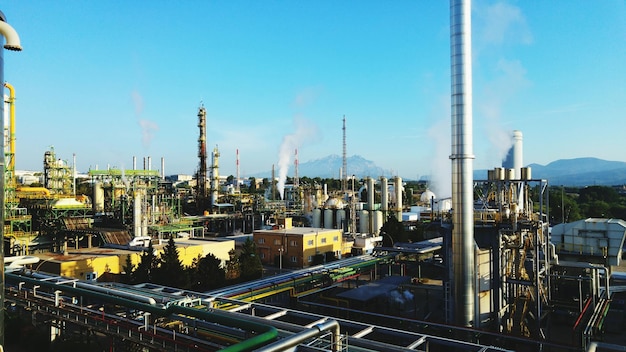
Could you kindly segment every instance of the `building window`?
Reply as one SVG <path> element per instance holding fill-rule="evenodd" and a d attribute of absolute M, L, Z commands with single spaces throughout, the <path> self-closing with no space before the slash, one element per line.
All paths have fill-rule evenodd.
<path fill-rule="evenodd" d="M 275 239 L 274 241 L 274 245 L 280 245 L 281 243 L 280 239 Z"/>
<path fill-rule="evenodd" d="M 290 246 L 295 247 L 297 246 L 297 242 L 295 240 L 291 240 L 293 241 L 290 241 Z"/>
<path fill-rule="evenodd" d="M 308 256 L 308 261 L 309 263 L 313 261 L 313 256 Z"/>
<path fill-rule="evenodd" d="M 265 253 L 261 252 L 260 254 L 260 258 L 263 259 L 265 258 Z"/>
<path fill-rule="evenodd" d="M 308 240 L 308 245 L 311 246 L 313 245 L 314 241 L 312 240 Z"/>
<path fill-rule="evenodd" d="M 326 238 L 322 238 L 321 241 L 322 244 L 326 243 Z"/>
<path fill-rule="evenodd" d="M 290 260 L 291 260 L 292 263 L 297 263 L 297 257 L 295 256 L 291 256 Z"/>
<path fill-rule="evenodd" d="M 333 239 L 334 242 L 338 242 L 339 240 L 338 241 L 338 236 L 334 236 Z"/>
<path fill-rule="evenodd" d="M 259 244 L 264 244 L 265 243 L 265 239 L 263 238 L 259 238 L 258 241 Z"/>

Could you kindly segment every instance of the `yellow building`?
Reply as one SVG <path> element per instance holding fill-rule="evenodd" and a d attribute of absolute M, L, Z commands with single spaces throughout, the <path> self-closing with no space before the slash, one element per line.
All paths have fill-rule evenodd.
<path fill-rule="evenodd" d="M 97 280 L 103 273 L 118 274 L 123 273 L 126 263 L 126 258 L 130 256 L 132 264 L 136 267 L 140 263 L 142 252 L 113 248 L 86 248 L 70 251 L 67 255 L 51 253 L 37 254 L 41 261 L 32 265 L 32 269 L 62 276 L 84 280 Z M 179 258 L 184 266 L 190 266 L 195 258 L 205 256 L 210 253 L 225 262 L 229 259 L 229 251 L 234 250 L 235 241 L 227 239 L 206 240 L 192 239 L 176 239 L 175 243 L 179 253 Z M 165 243 L 153 246 L 158 255 L 162 253 Z"/>
<path fill-rule="evenodd" d="M 332 253 L 335 257 L 341 258 L 344 252 L 342 233 L 341 229 L 330 229 L 303 227 L 290 227 L 290 221 L 286 221 L 287 226 L 282 225 L 282 228 L 267 230 L 256 230 L 253 234 L 253 239 L 256 245 L 262 263 L 267 264 L 274 265 L 278 264 L 286 268 L 304 268 L 315 264 L 314 259 L 315 255 L 326 255 L 326 253 Z M 279 259 L 282 254 L 282 261 Z"/>

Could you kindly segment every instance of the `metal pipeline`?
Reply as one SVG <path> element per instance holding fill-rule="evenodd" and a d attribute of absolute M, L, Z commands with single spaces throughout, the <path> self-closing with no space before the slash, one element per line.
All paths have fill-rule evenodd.
<path fill-rule="evenodd" d="M 184 315 L 214 323 L 236 327 L 260 333 L 251 338 L 225 348 L 219 351 L 228 352 L 234 352 L 249 351 L 258 348 L 275 340 L 278 335 L 278 331 L 272 326 L 257 323 L 252 321 L 240 319 L 232 317 L 232 313 L 222 312 L 215 310 L 205 310 L 175 305 L 163 306 L 144 303 L 131 299 L 112 295 L 102 292 L 95 292 L 90 289 L 58 284 L 53 282 L 40 280 L 30 277 L 13 273 L 7 273 L 6 276 L 7 281 L 18 282 L 26 282 L 55 290 L 59 290 L 73 294 L 89 297 L 94 297 L 102 301 L 151 313 L 153 316 L 160 317 L 176 314 Z"/>
<path fill-rule="evenodd" d="M 332 344 L 331 351 L 335 352 L 341 350 L 340 339 L 340 330 L 339 323 L 334 320 L 327 320 L 327 321 L 314 325 L 313 327 L 302 331 L 301 332 L 286 338 L 277 341 L 258 350 L 260 352 L 277 352 L 286 350 L 299 344 L 311 338 L 321 335 L 321 333 L 327 330 L 333 330 Z"/>
<path fill-rule="evenodd" d="M 5 49 L 15 51 L 21 51 L 22 49 L 19 37 L 16 31 L 8 24 L 2 20 L 0 20 L 0 33 L 5 37 L 6 43 L 4 46 Z"/>

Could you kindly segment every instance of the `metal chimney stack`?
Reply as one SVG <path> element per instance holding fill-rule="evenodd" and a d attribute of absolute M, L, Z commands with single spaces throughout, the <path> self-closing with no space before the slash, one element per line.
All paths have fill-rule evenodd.
<path fill-rule="evenodd" d="M 474 228 L 473 213 L 473 164 L 472 111 L 471 18 L 471 0 L 450 0 L 451 18 L 451 118 L 452 122 L 451 129 L 452 191 L 453 224 L 452 239 L 453 287 L 455 321 L 458 325 L 469 327 L 474 324 L 475 304 L 475 270 L 474 249 L 475 243 L 473 233 Z"/>

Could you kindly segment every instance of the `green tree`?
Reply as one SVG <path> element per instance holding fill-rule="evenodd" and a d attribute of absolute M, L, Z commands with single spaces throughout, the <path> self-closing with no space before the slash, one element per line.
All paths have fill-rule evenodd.
<path fill-rule="evenodd" d="M 239 257 L 234 249 L 229 251 L 229 259 L 225 265 L 225 277 L 227 282 L 236 282 L 241 275 L 241 273 L 239 261 Z"/>
<path fill-rule="evenodd" d="M 383 238 L 383 246 L 391 247 L 396 242 L 406 242 L 408 238 L 407 234 L 402 223 L 396 219 L 394 215 L 390 215 L 387 220 L 380 229 L 380 233 Z"/>
<path fill-rule="evenodd" d="M 126 258 L 125 263 L 122 269 L 123 271 L 121 278 L 122 283 L 130 284 L 134 283 L 133 280 L 133 272 L 135 268 L 133 264 L 132 265 L 131 255 L 127 255 Z"/>
<path fill-rule="evenodd" d="M 163 249 L 163 252 L 160 258 L 160 264 L 157 270 L 157 273 L 153 279 L 155 283 L 157 283 L 168 286 L 182 288 L 187 286 L 188 282 L 187 276 L 181 261 L 179 258 L 179 253 L 172 235 Z"/>
<path fill-rule="evenodd" d="M 132 282 L 137 283 L 145 283 L 152 282 L 155 270 L 158 266 L 158 260 L 154 254 L 154 249 L 151 241 L 148 247 L 141 255 L 141 260 L 137 267 L 133 272 L 132 278 Z"/>
<path fill-rule="evenodd" d="M 241 273 L 240 278 L 243 281 L 247 281 L 257 279 L 262 276 L 263 267 L 260 259 L 257 253 L 256 243 L 249 238 L 247 238 L 242 247 L 242 250 L 239 256 L 239 260 Z"/>
<path fill-rule="evenodd" d="M 197 270 L 194 277 L 192 278 L 194 283 L 194 289 L 201 291 L 209 290 L 225 286 L 226 271 L 221 260 L 211 253 L 209 253 L 204 257 L 200 258 L 197 264 Z"/>

